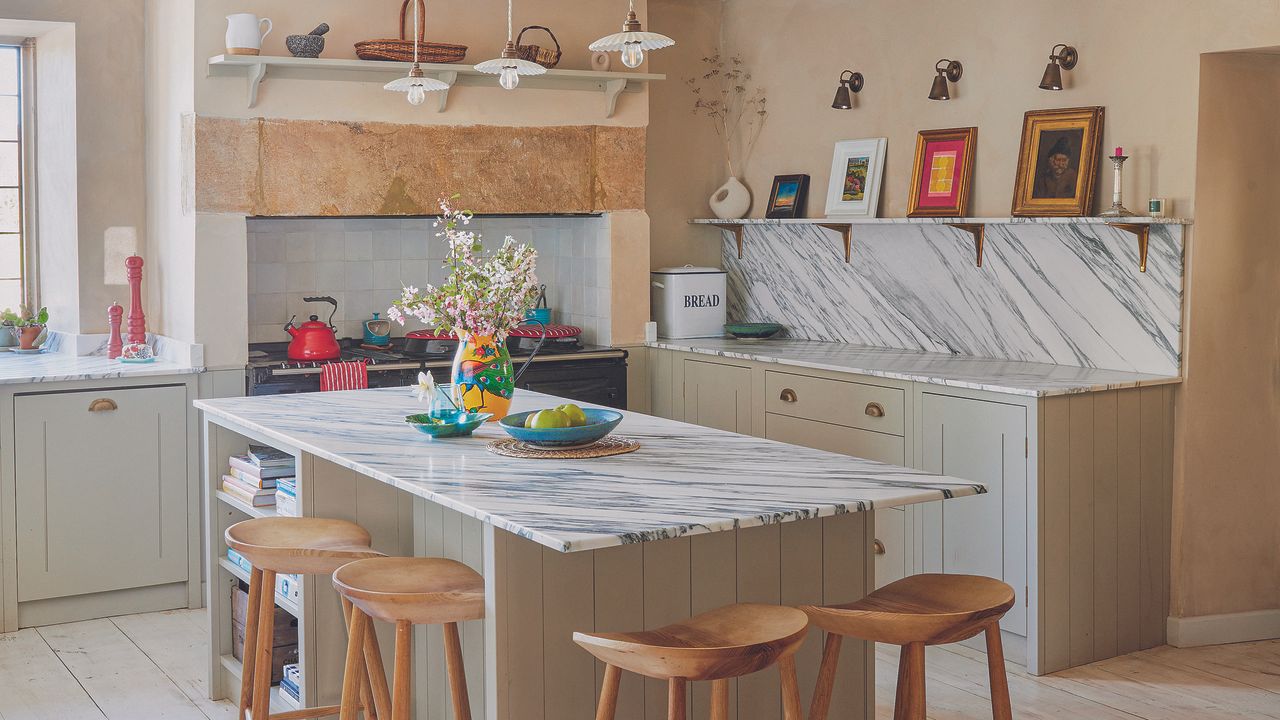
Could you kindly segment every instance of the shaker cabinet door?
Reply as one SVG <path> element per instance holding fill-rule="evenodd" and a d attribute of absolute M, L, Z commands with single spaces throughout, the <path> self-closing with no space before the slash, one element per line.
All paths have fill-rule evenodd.
<path fill-rule="evenodd" d="M 981 400 L 924 393 L 921 407 L 923 470 L 985 483 L 989 488 L 986 494 L 923 505 L 924 571 L 983 575 L 1004 580 L 1013 587 L 1019 599 L 1001 623 L 1004 630 L 1026 635 L 1027 541 L 1027 423 L 1025 407 Z"/>
<path fill-rule="evenodd" d="M 188 419 L 184 385 L 20 395 L 15 398 L 15 459 L 18 601 L 27 601 L 187 581 L 188 572 L 187 461 Z"/>
<path fill-rule="evenodd" d="M 683 420 L 690 423 L 743 434 L 752 434 L 751 409 L 751 372 L 749 368 L 685 359 L 683 368 L 684 382 L 684 407 Z"/>

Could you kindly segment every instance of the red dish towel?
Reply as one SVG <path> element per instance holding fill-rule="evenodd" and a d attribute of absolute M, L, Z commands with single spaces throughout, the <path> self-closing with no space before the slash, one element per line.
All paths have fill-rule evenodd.
<path fill-rule="evenodd" d="M 320 387 L 321 391 L 355 390 L 368 388 L 368 373 L 365 361 L 349 361 L 347 362 L 336 362 L 325 365 L 321 368 Z"/>

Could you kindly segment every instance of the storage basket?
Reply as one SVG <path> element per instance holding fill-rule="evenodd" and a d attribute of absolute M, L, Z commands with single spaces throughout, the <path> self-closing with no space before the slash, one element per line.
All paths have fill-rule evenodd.
<path fill-rule="evenodd" d="M 561 47 L 557 39 L 550 29 L 544 26 L 531 25 L 523 28 L 516 39 L 516 48 L 519 58 L 539 64 L 546 68 L 551 69 L 557 65 L 562 55 Z M 525 45 L 520 42 L 525 32 L 532 29 L 545 31 L 555 45 L 554 51 L 534 44 Z"/>
<path fill-rule="evenodd" d="M 406 39 L 406 21 L 410 0 L 404 0 L 400 11 L 399 28 L 399 39 L 379 39 L 357 42 L 355 46 L 357 57 L 364 60 L 376 60 L 410 62 L 414 62 L 414 42 L 412 38 Z M 425 0 L 412 0 L 417 3 L 418 19 L 414 31 L 419 42 L 418 61 L 425 63 L 459 63 L 463 61 L 468 48 L 464 45 L 430 42 L 425 41 Z"/>

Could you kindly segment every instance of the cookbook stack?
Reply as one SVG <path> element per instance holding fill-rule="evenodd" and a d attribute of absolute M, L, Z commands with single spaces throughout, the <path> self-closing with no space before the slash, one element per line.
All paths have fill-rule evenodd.
<path fill-rule="evenodd" d="M 224 492 L 254 507 L 275 506 L 277 484 L 283 481 L 291 485 L 296 475 L 295 460 L 291 455 L 269 447 L 251 445 L 248 453 L 229 457 L 229 471 L 222 477 L 222 488 Z"/>

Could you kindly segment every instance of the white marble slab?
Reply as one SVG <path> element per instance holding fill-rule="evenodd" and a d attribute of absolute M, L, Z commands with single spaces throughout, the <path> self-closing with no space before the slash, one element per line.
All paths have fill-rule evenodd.
<path fill-rule="evenodd" d="M 570 552 L 958 497 L 986 491 L 981 484 L 629 412 L 616 432 L 642 443 L 638 452 L 614 457 L 583 460 L 538 460 L 501 457 L 486 451 L 487 442 L 508 436 L 492 422 L 468 438 L 431 440 L 403 422 L 403 416 L 422 410 L 407 387 L 357 391 L 200 400 L 195 405 L 223 424 L 292 452 L 309 453 L 559 551 Z M 513 412 L 552 406 L 563 400 L 522 390 L 516 394 Z"/>
<path fill-rule="evenodd" d="M 127 364 L 98 355 L 78 356 L 68 353 L 47 350 L 38 354 L 20 354 L 7 351 L 0 352 L 0 384 L 46 383 L 51 382 L 188 374 L 201 372 L 203 368 L 163 360 L 142 364 Z"/>
<path fill-rule="evenodd" d="M 650 347 L 807 368 L 1025 396 L 1038 397 L 1182 382 L 1180 377 L 1070 366 L 968 357 L 919 351 L 909 351 L 816 341 L 778 339 L 747 341 L 725 338 L 667 340 L 645 343 Z"/>
<path fill-rule="evenodd" d="M 1030 362 L 1122 370 L 1161 375 L 1180 374 L 1184 227 L 1178 223 L 1137 218 L 1151 225 L 1147 272 L 1139 272 L 1137 241 L 1133 235 L 1105 225 L 1105 219 L 1026 218 L 987 224 L 983 267 L 976 267 L 974 241 L 970 234 L 941 224 L 955 219 L 906 219 L 853 225 L 851 262 L 846 264 L 839 234 L 808 221 L 744 223 L 744 257 L 739 259 L 731 234 L 725 233 L 724 262 L 728 272 L 729 318 L 735 321 L 772 321 L 784 324 L 792 338 Z"/>

